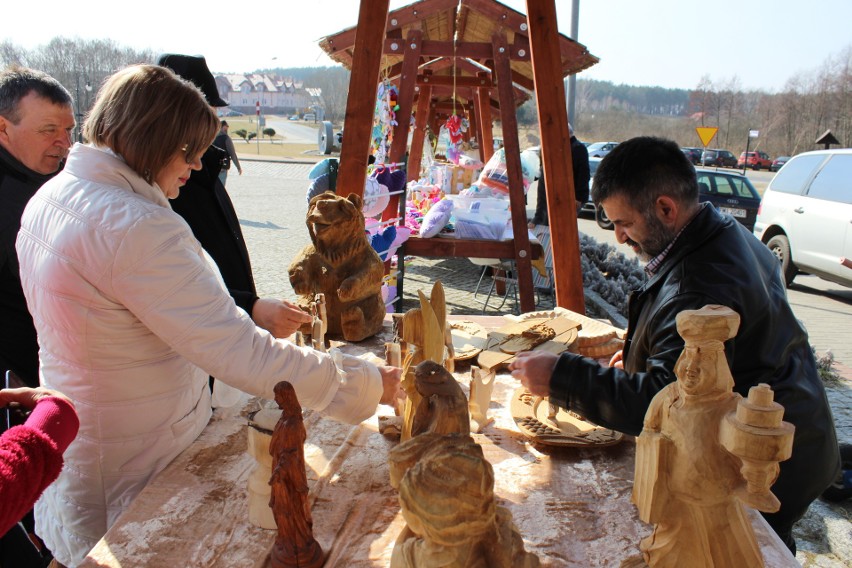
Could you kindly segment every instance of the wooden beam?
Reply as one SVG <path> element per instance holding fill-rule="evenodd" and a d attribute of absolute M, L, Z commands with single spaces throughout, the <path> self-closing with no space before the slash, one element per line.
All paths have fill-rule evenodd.
<path fill-rule="evenodd" d="M 574 187 L 569 134 L 563 80 L 552 80 L 560 75 L 561 63 L 555 4 L 553 0 L 527 0 L 535 89 L 541 136 L 541 152 L 553 256 L 553 272 L 556 304 L 582 314 L 585 310 Z"/>
<path fill-rule="evenodd" d="M 337 193 L 344 196 L 354 193 L 363 197 L 367 160 L 370 153 L 371 132 L 382 53 L 381 53 L 389 4 L 389 0 L 374 0 L 369 3 L 363 1 L 360 5 L 353 64 L 351 72 L 345 117 L 346 142 L 341 149 L 337 188 Z"/>
<path fill-rule="evenodd" d="M 408 137 L 417 80 L 417 69 L 420 56 L 420 49 L 422 42 L 422 31 L 418 29 L 411 29 L 407 35 L 405 43 L 405 53 L 399 83 L 399 89 L 397 102 L 399 107 L 395 119 L 397 124 L 394 128 L 389 156 L 391 163 L 403 162 L 408 145 Z M 400 195 L 391 195 L 389 203 L 382 215 L 383 222 L 399 216 Z"/>
<path fill-rule="evenodd" d="M 475 108 L 477 116 L 477 123 L 480 125 L 478 131 L 479 135 L 477 139 L 480 151 L 480 158 L 484 163 L 488 161 L 493 154 L 493 137 L 490 98 L 490 92 L 488 88 L 477 89 L 477 95 L 475 99 Z"/>
<path fill-rule="evenodd" d="M 521 166 L 517 122 L 511 79 L 511 72 L 507 41 L 504 35 L 499 32 L 493 36 L 493 49 L 495 56 L 495 73 L 501 110 L 501 119 L 509 189 L 510 203 L 515 250 L 514 258 L 516 263 L 521 312 L 529 312 L 534 310 L 535 306 L 531 267 L 531 254 L 527 223 Z"/>
<path fill-rule="evenodd" d="M 431 238 L 426 239 L 412 236 L 404 243 L 405 253 L 415 256 L 434 258 L 463 257 L 472 257 L 501 259 L 512 258 L 516 251 L 515 241 L 511 240 L 502 241 L 488 240 Z M 533 260 L 540 258 L 543 254 L 543 250 L 540 244 L 527 241 L 530 246 L 531 254 Z"/>
<path fill-rule="evenodd" d="M 429 107 L 431 96 L 431 88 L 428 84 L 420 87 L 415 115 L 415 124 L 409 156 L 407 168 L 407 181 L 415 181 L 419 179 L 423 150 L 427 132 L 429 113 Z"/>
<path fill-rule="evenodd" d="M 462 87 L 473 87 L 477 88 L 484 87 L 493 87 L 490 77 L 485 76 L 483 77 L 459 76 L 454 77 L 450 75 L 419 75 L 417 78 L 417 84 L 429 83 L 435 85 Z"/>

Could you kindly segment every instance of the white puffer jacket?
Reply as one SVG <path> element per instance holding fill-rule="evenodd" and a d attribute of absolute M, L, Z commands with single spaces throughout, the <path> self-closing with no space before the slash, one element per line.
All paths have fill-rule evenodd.
<path fill-rule="evenodd" d="M 276 339 L 256 326 L 223 289 L 186 222 L 171 209 L 163 193 L 132 171 L 121 158 L 108 151 L 78 144 L 73 148 L 63 171 L 40 189 L 25 210 L 17 243 L 23 287 L 39 336 L 42 385 L 65 392 L 75 403 L 81 424 L 79 434 L 65 454 L 65 466 L 58 480 L 45 493 L 36 506 L 37 531 L 60 563 L 75 567 L 150 479 L 198 437 L 211 416 L 208 374 L 248 393 L 273 399 L 273 386 L 282 379 L 292 382 L 302 405 L 354 424 L 373 414 L 383 391 L 378 368 L 352 356 L 338 359 Z"/>

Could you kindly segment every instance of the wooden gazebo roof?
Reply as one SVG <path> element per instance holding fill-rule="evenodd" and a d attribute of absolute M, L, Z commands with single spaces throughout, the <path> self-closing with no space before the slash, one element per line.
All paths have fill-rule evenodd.
<path fill-rule="evenodd" d="M 528 1 L 529 17 L 494 0 L 422 0 L 389 12 L 389 0 L 362 0 L 357 25 L 321 39 L 320 47 L 333 59 L 351 70 L 345 125 L 348 140 L 341 150 L 337 192 L 362 194 L 372 127 L 376 82 L 386 78 L 398 86 L 398 110 L 387 164 L 399 163 L 407 158 L 408 181 L 417 179 L 427 125 L 463 106 L 476 134 L 482 161 L 487 161 L 492 151 L 492 110 L 496 108 L 503 134 L 513 236 L 509 241 L 409 238 L 404 245 L 406 255 L 453 257 L 515 258 L 522 312 L 534 308 L 531 262 L 533 253 L 527 229 L 515 108 L 535 95 L 542 137 L 541 154 L 549 211 L 574 211 L 574 204 L 565 95 L 562 78 L 586 69 L 599 61 L 582 45 L 558 33 L 555 0 Z M 570 215 L 551 215 L 550 223 L 556 303 L 582 313 L 584 304 L 576 221 Z M 396 195 L 383 213 L 383 220 L 399 220 Z M 409 129 L 411 116 L 415 118 L 414 130 Z M 409 132 L 413 141 L 408 152 Z"/>
<path fill-rule="evenodd" d="M 464 105 L 473 101 L 475 87 L 483 87 L 481 73 L 493 74 L 492 39 L 497 32 L 504 33 L 510 48 L 510 66 L 514 85 L 515 103 L 518 107 L 529 99 L 534 88 L 533 69 L 530 60 L 530 46 L 526 16 L 494 0 L 421 0 L 388 13 L 387 24 L 380 75 L 396 83 L 401 73 L 405 47 L 402 43 L 412 29 L 422 30 L 422 44 L 417 72 L 422 77 L 431 73 L 432 99 L 437 103 L 452 104 L 452 94 L 456 92 L 456 104 Z M 598 58 L 589 53 L 585 46 L 559 33 L 562 77 L 584 70 L 598 62 Z M 356 25 L 320 39 L 319 46 L 334 60 L 351 70 L 354 56 Z M 492 99 L 493 108 L 500 109 L 496 99 Z"/>

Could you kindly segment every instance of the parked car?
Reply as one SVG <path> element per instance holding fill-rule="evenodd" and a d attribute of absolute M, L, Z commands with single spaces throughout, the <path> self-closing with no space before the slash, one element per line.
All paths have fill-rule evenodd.
<path fill-rule="evenodd" d="M 699 190 L 699 201 L 712 203 L 719 211 L 730 215 L 745 226 L 749 230 L 753 230 L 761 200 L 759 193 L 748 178 L 738 172 L 724 172 L 710 169 L 696 168 L 696 173 Z M 599 226 L 605 229 L 613 229 L 613 224 L 606 216 L 604 210 L 600 208 L 595 211 L 595 217 Z"/>
<path fill-rule="evenodd" d="M 694 165 L 698 165 L 701 161 L 701 157 L 703 150 L 702 148 L 692 147 L 684 147 L 680 149 Z"/>
<path fill-rule="evenodd" d="M 770 169 L 772 162 L 767 153 L 760 151 L 755 151 L 753 152 L 742 152 L 739 157 L 737 163 L 737 168 L 749 167 L 755 170 L 759 170 L 762 168 Z"/>
<path fill-rule="evenodd" d="M 797 273 L 807 273 L 852 288 L 852 270 L 841 264 L 841 259 L 852 259 L 852 232 L 849 225 L 852 220 L 852 148 L 807 152 L 791 158 L 770 182 L 765 191 L 753 233 L 778 257 L 785 282 L 790 285 Z"/>
<path fill-rule="evenodd" d="M 709 149 L 702 152 L 701 164 L 705 166 L 729 167 L 733 168 L 737 166 L 737 158 L 729 151 L 721 149 Z"/>
<path fill-rule="evenodd" d="M 777 172 L 785 164 L 790 160 L 790 156 L 777 156 L 770 166 L 770 171 Z"/>
<path fill-rule="evenodd" d="M 314 113 L 305 113 L 302 118 L 305 121 L 316 121 L 316 114 Z"/>
<path fill-rule="evenodd" d="M 613 149 L 618 145 L 618 142 L 596 142 L 587 146 L 589 157 L 604 157 Z"/>

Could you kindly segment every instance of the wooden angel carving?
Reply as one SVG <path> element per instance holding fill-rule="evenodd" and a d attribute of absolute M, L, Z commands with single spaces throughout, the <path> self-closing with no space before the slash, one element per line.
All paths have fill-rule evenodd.
<path fill-rule="evenodd" d="M 486 426 L 495 420 L 487 416 L 488 410 L 490 404 L 497 371 L 491 370 L 485 371 L 476 366 L 471 366 L 470 392 L 469 401 L 469 407 L 471 430 L 478 433 Z"/>
<path fill-rule="evenodd" d="M 538 558 L 524 549 L 523 541 L 508 510 L 496 504 L 493 491 L 494 477 L 492 465 L 484 458 L 482 450 L 468 435 L 424 433 L 402 443 L 390 452 L 391 484 L 398 489 L 402 513 L 407 525 L 400 534 L 394 547 L 390 564 L 390 568 L 432 568 L 436 567 L 473 568 L 485 567 L 500 568 L 535 568 L 539 566 Z"/>
<path fill-rule="evenodd" d="M 292 386 L 289 382 L 283 381 L 276 384 L 274 390 L 276 402 L 281 410 L 281 416 L 274 428 L 269 450 L 273 461 L 272 475 L 270 480 L 271 490 L 270 506 L 278 529 L 278 533 L 270 558 L 272 568 L 318 568 L 324 563 L 324 554 L 319 544 L 313 537 L 312 528 L 313 524 L 308 497 L 308 485 L 305 467 L 304 448 L 306 433 L 302 417 L 302 410 Z"/>
<path fill-rule="evenodd" d="M 729 566 L 748 568 L 764 566 L 763 558 L 743 503 L 768 513 L 778 510 L 780 504 L 770 490 L 779 472 L 778 462 L 790 458 L 794 426 L 782 421 L 783 407 L 773 402 L 772 391 L 764 384 L 752 388 L 747 400 L 732 391 L 734 383 L 724 352 L 724 341 L 734 336 L 739 326 L 739 315 L 725 306 L 709 305 L 701 309 L 681 312 L 676 319 L 678 331 L 685 341 L 685 347 L 674 368 L 678 379 L 656 394 L 646 414 L 643 432 L 638 438 L 634 489 L 632 497 L 642 520 L 655 525 L 653 534 L 641 541 L 640 548 L 644 563 L 652 567 L 684 567 L 695 568 Z"/>

